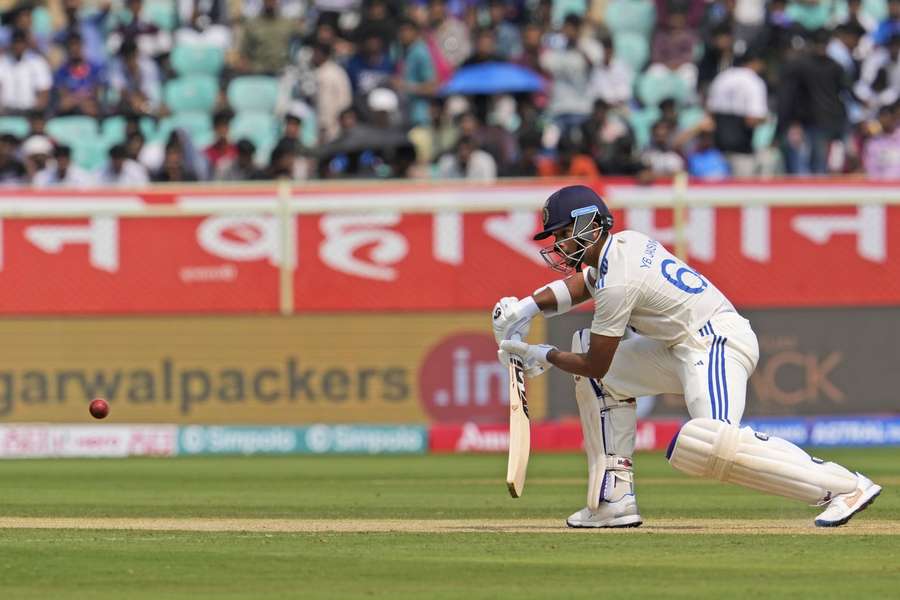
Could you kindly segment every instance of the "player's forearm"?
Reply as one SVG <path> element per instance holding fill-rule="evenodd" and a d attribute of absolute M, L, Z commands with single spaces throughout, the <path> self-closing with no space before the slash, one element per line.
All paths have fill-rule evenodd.
<path fill-rule="evenodd" d="M 583 275 L 579 272 L 561 281 L 564 283 L 571 301 L 571 306 L 575 306 L 589 299 L 590 294 L 585 283 Z M 536 291 L 532 296 L 539 309 L 546 314 L 559 311 L 558 295 L 550 288 L 557 283 L 553 282 Z"/>
<path fill-rule="evenodd" d="M 605 369 L 602 373 L 598 371 L 596 366 L 590 362 L 587 354 L 568 352 L 553 349 L 547 355 L 547 360 L 552 364 L 562 370 L 572 374 L 597 379 L 601 379 L 606 373 Z"/>

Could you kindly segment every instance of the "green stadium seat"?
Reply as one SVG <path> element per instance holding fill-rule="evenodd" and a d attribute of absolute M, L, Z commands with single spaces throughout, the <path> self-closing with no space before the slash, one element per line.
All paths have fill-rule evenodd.
<path fill-rule="evenodd" d="M 673 72 L 667 72 L 663 74 L 646 72 L 638 79 L 636 89 L 639 100 L 646 106 L 656 106 L 663 100 L 667 98 L 673 98 L 680 104 L 687 102 L 692 93 L 684 79 Z"/>
<path fill-rule="evenodd" d="M 203 112 L 181 112 L 165 118 L 160 121 L 158 130 L 155 139 L 164 143 L 176 128 L 183 129 L 188 135 L 196 146 L 201 149 L 209 145 L 214 137 L 212 125 L 212 119 L 209 113 Z"/>
<path fill-rule="evenodd" d="M 706 114 L 706 112 L 702 107 L 696 106 L 682 108 L 678 116 L 678 130 L 687 130 L 693 128 L 702 121 Z"/>
<path fill-rule="evenodd" d="M 112 116 L 102 120 L 100 131 L 100 137 L 103 142 L 110 146 L 125 142 L 126 119 L 122 116 Z"/>
<path fill-rule="evenodd" d="M 0 134 L 10 134 L 15 136 L 20 139 L 26 137 L 30 131 L 30 126 L 27 119 L 23 117 L 9 116 L 4 117 L 0 117 Z"/>
<path fill-rule="evenodd" d="M 178 19 L 176 9 L 177 2 L 173 0 L 145 0 L 142 9 L 142 15 L 144 19 L 153 23 L 163 30 L 170 31 L 174 30 L 177 24 Z"/>
<path fill-rule="evenodd" d="M 617 35 L 626 32 L 641 34 L 645 39 L 649 39 L 656 22 L 656 15 L 655 4 L 650 0 L 610 0 L 606 7 L 605 18 L 606 26 Z"/>
<path fill-rule="evenodd" d="M 278 122 L 272 114 L 255 112 L 241 112 L 235 115 L 230 124 L 229 133 L 230 139 L 235 142 L 241 139 L 248 139 L 258 148 L 269 145 L 274 145 L 278 136 Z"/>
<path fill-rule="evenodd" d="M 73 146 L 79 142 L 93 141 L 99 138 L 99 130 L 97 121 L 94 118 L 86 116 L 65 116 L 49 119 L 46 124 L 46 131 L 49 136 L 55 140 L 66 145 Z"/>
<path fill-rule="evenodd" d="M 215 106 L 219 90 L 217 81 L 214 77 L 206 75 L 193 75 L 189 77 L 180 77 L 167 82 L 164 89 L 164 96 L 167 106 L 175 113 L 188 111 L 192 112 L 205 111 L 211 111 Z"/>
<path fill-rule="evenodd" d="M 203 45 L 190 45 L 180 44 L 173 49 L 170 56 L 170 61 L 176 73 L 180 76 L 198 74 L 216 76 L 221 72 L 224 62 L 224 52 L 219 48 Z"/>
<path fill-rule="evenodd" d="M 818 2 L 814 4 L 803 3 L 795 1 L 789 1 L 785 11 L 786 15 L 806 29 L 810 31 L 816 30 L 824 27 L 831 18 L 832 8 L 832 2 Z"/>
<path fill-rule="evenodd" d="M 614 52 L 616 57 L 632 67 L 634 73 L 639 73 L 647 62 L 650 55 L 650 47 L 646 37 L 640 34 L 631 32 L 616 33 L 613 37 Z"/>
<path fill-rule="evenodd" d="M 43 6 L 36 6 L 31 13 L 32 24 L 31 27 L 31 32 L 38 37 L 48 37 L 52 35 L 54 28 L 51 15 L 47 8 Z"/>
<path fill-rule="evenodd" d="M 70 144 L 72 151 L 72 159 L 75 164 L 90 171 L 95 171 L 99 169 L 107 162 L 109 145 L 99 138 L 94 138 L 96 139 L 76 141 Z"/>
<path fill-rule="evenodd" d="M 227 91 L 227 96 L 230 106 L 237 112 L 247 111 L 266 112 L 273 112 L 278 98 L 278 81 L 275 77 L 259 76 L 236 77 L 229 85 Z"/>
<path fill-rule="evenodd" d="M 661 117 L 661 112 L 657 106 L 653 106 L 642 109 L 632 111 L 628 116 L 628 122 L 634 133 L 635 137 L 636 149 L 640 150 L 644 148 L 649 144 L 652 125 Z"/>

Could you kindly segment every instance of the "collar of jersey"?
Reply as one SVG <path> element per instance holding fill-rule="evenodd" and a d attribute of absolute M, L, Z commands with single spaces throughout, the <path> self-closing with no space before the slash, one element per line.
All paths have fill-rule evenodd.
<path fill-rule="evenodd" d="M 601 251 L 600 255 L 601 257 L 597 267 L 597 271 L 596 288 L 601 289 L 605 286 L 605 277 L 608 271 L 608 264 L 607 257 L 613 238 L 613 233 L 608 233 L 607 239 Z"/>

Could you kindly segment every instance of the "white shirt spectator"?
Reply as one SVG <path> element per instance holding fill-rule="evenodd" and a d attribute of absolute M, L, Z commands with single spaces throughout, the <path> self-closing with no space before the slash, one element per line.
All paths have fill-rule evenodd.
<path fill-rule="evenodd" d="M 64 174 L 60 174 L 55 163 L 51 165 L 35 174 L 33 182 L 34 186 L 39 187 L 56 187 L 79 188 L 91 187 L 97 185 L 95 179 L 91 173 L 71 163 Z"/>
<path fill-rule="evenodd" d="M 227 52 L 232 42 L 231 30 L 227 26 L 213 24 L 207 26 L 202 30 L 191 27 L 184 27 L 177 30 L 174 37 L 175 45 L 200 46 L 210 46 L 221 49 L 223 52 Z"/>
<path fill-rule="evenodd" d="M 762 119 L 767 118 L 768 110 L 766 84 L 756 72 L 746 67 L 732 67 L 717 75 L 711 84 L 708 93 L 707 108 L 710 112 L 714 113 Z"/>
<path fill-rule="evenodd" d="M 438 176 L 442 178 L 464 178 L 471 181 L 479 181 L 490 182 L 496 180 L 497 169 L 496 160 L 487 152 L 476 148 L 471 154 L 464 171 L 456 155 L 451 153 L 441 157 L 437 163 Z"/>
<path fill-rule="evenodd" d="M 113 171 L 112 164 L 108 163 L 101 172 L 99 179 L 104 185 L 108 185 L 116 187 L 141 187 L 147 185 L 149 181 L 149 177 L 147 169 L 140 163 L 131 159 L 124 159 L 121 170 L 117 173 Z"/>
<path fill-rule="evenodd" d="M 588 92 L 589 79 L 591 75 L 592 66 L 582 51 L 571 48 L 545 50 L 540 57 L 540 66 L 553 77 L 553 82 L 548 109 L 551 116 L 568 115 L 582 115 L 586 117 L 590 112 L 592 107 L 591 97 Z"/>
<path fill-rule="evenodd" d="M 863 62 L 860 72 L 860 77 L 853 89 L 854 94 L 868 106 L 873 112 L 877 112 L 878 108 L 892 104 L 900 98 L 900 56 L 896 61 L 891 60 L 890 52 L 886 48 L 882 47 L 877 49 Z M 882 69 L 887 69 L 887 84 L 880 92 L 871 89 Z"/>
<path fill-rule="evenodd" d="M 30 110 L 35 107 L 38 93 L 49 90 L 52 85 L 52 73 L 46 60 L 38 54 L 30 50 L 26 50 L 21 60 L 16 61 L 9 52 L 0 56 L 0 108 L 10 110 Z"/>
<path fill-rule="evenodd" d="M 609 105 L 614 106 L 627 103 L 632 99 L 634 75 L 632 68 L 626 63 L 614 57 L 608 66 L 601 64 L 593 69 L 589 86 L 589 94 L 592 99 L 602 99 Z"/>

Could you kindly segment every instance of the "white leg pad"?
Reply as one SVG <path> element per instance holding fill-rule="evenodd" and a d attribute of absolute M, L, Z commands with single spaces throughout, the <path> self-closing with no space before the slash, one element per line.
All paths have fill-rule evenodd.
<path fill-rule="evenodd" d="M 814 458 L 798 447 L 783 439 L 755 432 L 749 427 L 740 428 L 721 421 L 705 418 L 696 418 L 687 422 L 674 439 L 667 455 L 670 464 L 678 470 L 691 475 L 718 480 L 816 505 L 829 501 L 833 496 L 853 490 L 857 484 L 857 477 L 840 465 Z"/>
<path fill-rule="evenodd" d="M 605 395 L 600 384 L 585 377 L 575 376 L 575 394 L 581 420 L 585 450 L 588 461 L 588 475 L 587 506 L 595 512 L 602 500 L 615 501 L 625 494 L 633 492 L 632 456 L 634 451 L 636 431 L 636 406 L 634 402 L 618 402 Z M 572 352 L 586 352 L 587 341 L 580 330 L 573 337 Z"/>

